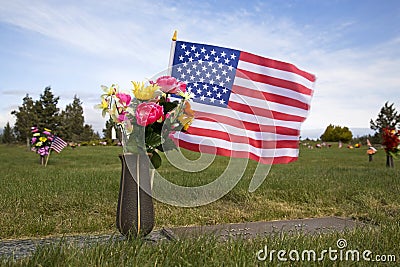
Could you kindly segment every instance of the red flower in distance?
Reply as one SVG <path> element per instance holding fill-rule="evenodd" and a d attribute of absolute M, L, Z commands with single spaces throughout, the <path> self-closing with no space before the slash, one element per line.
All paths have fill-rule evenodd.
<path fill-rule="evenodd" d="M 385 151 L 388 152 L 393 152 L 395 153 L 400 143 L 400 131 L 395 132 L 397 131 L 394 129 L 390 129 L 386 127 L 386 128 L 383 129 L 383 143 L 382 143 L 385 147 Z"/>

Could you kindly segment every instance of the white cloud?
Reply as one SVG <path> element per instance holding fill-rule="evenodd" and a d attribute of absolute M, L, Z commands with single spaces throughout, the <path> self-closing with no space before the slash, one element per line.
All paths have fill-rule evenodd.
<path fill-rule="evenodd" d="M 369 127 L 369 119 L 374 118 L 385 101 L 399 101 L 398 94 L 398 89 L 400 85 L 400 78 L 395 73 L 400 65 L 400 60 L 392 56 L 399 50 L 389 42 L 378 47 L 363 50 L 353 49 L 349 49 L 317 55 L 320 60 L 316 60 L 316 66 L 318 70 L 318 81 L 313 102 L 313 113 L 319 119 L 313 119 L 313 114 L 308 118 L 314 122 L 330 120 L 326 125 L 333 123 L 356 127 Z M 320 117 L 315 114 L 322 114 Z"/>

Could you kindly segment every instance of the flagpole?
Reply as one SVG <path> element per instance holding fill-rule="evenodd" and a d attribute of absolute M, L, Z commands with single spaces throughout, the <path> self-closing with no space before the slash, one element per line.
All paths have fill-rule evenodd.
<path fill-rule="evenodd" d="M 171 76 L 172 72 L 173 59 L 174 57 L 176 43 L 177 37 L 177 30 L 175 30 L 172 38 L 171 48 L 170 55 L 169 63 L 168 68 L 168 75 Z"/>
<path fill-rule="evenodd" d="M 51 153 L 51 151 L 53 149 L 49 149 L 49 153 L 46 158 L 45 167 L 46 167 Z"/>

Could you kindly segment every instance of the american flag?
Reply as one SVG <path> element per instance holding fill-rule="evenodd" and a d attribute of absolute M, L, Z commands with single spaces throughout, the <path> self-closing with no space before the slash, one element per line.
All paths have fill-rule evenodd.
<path fill-rule="evenodd" d="M 301 124 L 307 117 L 313 92 L 315 76 L 302 70 L 291 64 L 255 55 L 247 52 L 204 44 L 176 41 L 171 53 L 172 65 L 171 75 L 187 83 L 187 91 L 191 93 L 193 97 L 192 108 L 195 112 L 195 119 L 186 132 L 176 132 L 174 138 L 178 146 L 191 150 L 238 158 L 249 158 L 265 164 L 288 163 L 297 159 L 299 151 L 298 144 Z"/>
<path fill-rule="evenodd" d="M 60 153 L 61 152 L 63 148 L 67 146 L 67 143 L 63 140 L 60 138 L 56 136 L 53 141 L 51 145 L 50 144 L 50 149 L 52 149 L 58 153 Z"/>

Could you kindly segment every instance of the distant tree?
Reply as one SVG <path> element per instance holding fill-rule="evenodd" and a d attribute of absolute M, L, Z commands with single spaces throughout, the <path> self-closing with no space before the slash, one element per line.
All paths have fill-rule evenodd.
<path fill-rule="evenodd" d="M 94 132 L 92 140 L 100 140 L 101 139 L 100 135 L 98 131 L 97 131 L 95 132 Z"/>
<path fill-rule="evenodd" d="M 115 122 L 113 122 L 112 118 L 108 118 L 110 119 L 107 121 L 106 120 L 105 129 L 103 129 L 103 137 L 106 139 L 112 139 L 112 127 L 113 129 L 113 126 L 116 131 L 117 139 L 121 140 L 121 132 L 118 128 Z"/>
<path fill-rule="evenodd" d="M 1 142 L 6 144 L 10 144 L 14 142 L 15 141 L 15 137 L 13 133 L 13 130 L 8 121 L 5 127 L 4 127 L 2 136 L 1 137 Z"/>
<path fill-rule="evenodd" d="M 112 122 L 112 118 L 109 118 L 109 120 L 107 120 L 105 124 L 105 128 L 102 130 L 103 134 L 103 138 L 107 139 L 111 139 L 111 134 L 112 128 L 114 125 L 113 120 Z"/>
<path fill-rule="evenodd" d="M 371 118 L 370 123 L 370 128 L 376 132 L 374 138 L 374 139 L 380 143 L 382 142 L 382 133 L 384 128 L 388 127 L 391 129 L 395 129 L 400 126 L 400 116 L 394 107 L 394 103 L 390 104 L 387 101 L 381 109 L 376 120 L 374 122 Z"/>
<path fill-rule="evenodd" d="M 376 120 L 374 122 L 371 118 L 370 123 L 370 127 L 372 130 L 379 131 L 381 132 L 383 128 L 384 128 L 388 127 L 393 129 L 397 127 L 400 123 L 400 116 L 394 107 L 394 103 L 390 104 L 387 101 L 381 109 Z"/>
<path fill-rule="evenodd" d="M 64 111 L 61 112 L 61 119 L 60 136 L 66 140 L 70 141 L 77 142 L 83 141 L 82 136 L 84 129 L 84 117 L 83 112 L 82 103 L 79 98 L 75 95 L 72 103 L 67 105 Z"/>
<path fill-rule="evenodd" d="M 93 130 L 91 125 L 85 124 L 83 128 L 83 130 L 80 136 L 80 141 L 85 141 L 98 140 L 99 138 L 97 134 L 95 134 L 94 130 Z"/>
<path fill-rule="evenodd" d="M 18 110 L 14 110 L 10 113 L 16 117 L 16 121 L 14 127 L 14 132 L 16 136 L 17 141 L 24 142 L 29 146 L 29 141 L 31 133 L 31 127 L 39 124 L 39 119 L 35 103 L 31 97 L 27 93 L 23 100 L 22 106 L 18 106 Z"/>
<path fill-rule="evenodd" d="M 39 121 L 38 126 L 39 129 L 48 128 L 52 130 L 56 133 L 60 124 L 60 118 L 59 109 L 57 106 L 60 97 L 55 97 L 51 91 L 51 87 L 49 86 L 44 89 L 44 93 L 40 95 L 40 99 L 35 103 Z"/>
<path fill-rule="evenodd" d="M 344 142 L 348 142 L 353 139 L 351 138 L 353 137 L 352 133 L 349 129 L 348 127 L 335 126 L 331 124 L 326 128 L 326 129 L 324 133 L 320 137 L 322 141 L 329 142 L 336 142 L 340 141 Z"/>

